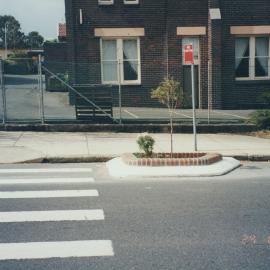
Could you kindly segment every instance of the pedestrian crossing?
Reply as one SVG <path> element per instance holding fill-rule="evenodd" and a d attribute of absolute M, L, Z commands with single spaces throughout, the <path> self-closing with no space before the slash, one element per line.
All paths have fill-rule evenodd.
<path fill-rule="evenodd" d="M 100 220 L 104 220 L 104 214 L 103 210 L 96 209 L 98 210 L 78 210 L 56 211 L 31 211 L 9 212 L 0 212 L 0 223 L 7 222 L 5 223 L 16 222 L 26 222 L 59 221 L 83 221 Z"/>
<path fill-rule="evenodd" d="M 57 184 L 61 183 L 66 184 L 87 183 L 93 183 L 94 181 L 95 180 L 91 177 L 87 178 L 86 177 L 82 178 L 57 178 L 53 177 L 55 178 L 29 178 L 31 179 L 25 178 L 7 179 L 8 178 L 2 179 L 0 179 L 0 185 L 12 185 L 10 184 L 16 185 L 35 184 Z"/>
<path fill-rule="evenodd" d="M 14 243 L 0 244 L 0 260 L 9 260 L 32 259 L 59 258 L 80 257 L 99 257 L 112 256 L 114 255 L 111 241 L 105 240 L 92 240 L 88 241 L 80 241 L 46 242 Z"/>
<path fill-rule="evenodd" d="M 98 197 L 99 195 L 98 191 L 96 190 L 46 190 L 44 191 L 22 191 L 4 192 L 0 192 L 0 199 L 13 199 L 34 198 L 65 198 L 76 197 L 74 198 L 83 197 Z M 1 182 L 0 180 L 0 184 L 1 186 Z"/>
<path fill-rule="evenodd" d="M 67 199 L 76 201 L 80 198 L 88 198 L 95 201 L 99 196 L 99 192 L 95 189 L 67 189 L 65 185 L 76 184 L 94 183 L 95 179 L 84 175 L 94 172 L 91 168 L 52 168 L 48 167 L 46 168 L 16 168 L 0 169 L 0 200 L 10 200 L 12 204 L 19 202 L 18 199 L 26 201 L 34 199 L 36 204 L 40 200 L 49 200 L 53 198 L 59 203 L 58 207 L 62 209 L 64 207 L 58 199 Z M 26 259 L 30 260 L 43 259 L 63 258 L 84 257 L 109 257 L 114 256 L 113 244 L 111 240 L 103 239 L 78 239 L 74 242 L 74 234 L 70 240 L 68 233 L 63 241 L 54 241 L 34 242 L 29 239 L 25 242 L 18 242 L 0 243 L 0 261 L 13 260 L 22 260 Z M 53 222 L 61 225 L 61 222 L 105 222 L 105 215 L 103 209 L 92 209 L 89 205 L 89 209 L 66 209 L 62 210 L 56 209 L 33 211 L 26 209 L 28 211 L 8 211 L 0 212 L 0 225 L 7 224 L 24 224 L 25 227 L 30 223 L 35 226 L 39 226 L 42 222 Z M 51 177 L 51 173 L 58 173 L 59 177 L 55 176 Z M 8 185 L 9 191 L 2 190 Z M 76 177 L 72 177 L 71 173 L 76 173 Z M 63 174 L 68 174 L 69 177 L 63 177 Z M 31 183 L 31 190 L 27 189 Z M 43 183 L 47 187 L 44 191 Z M 59 184 L 62 186 L 59 191 Z M 78 173 L 83 175 L 78 177 Z M 31 173 L 31 177 L 27 176 Z"/>
<path fill-rule="evenodd" d="M 22 174 L 31 173 L 71 173 L 79 173 L 84 172 L 89 173 L 93 172 L 91 168 L 60 168 L 54 167 L 56 168 L 10 168 L 0 169 L 0 174 L 13 173 L 18 173 Z"/>

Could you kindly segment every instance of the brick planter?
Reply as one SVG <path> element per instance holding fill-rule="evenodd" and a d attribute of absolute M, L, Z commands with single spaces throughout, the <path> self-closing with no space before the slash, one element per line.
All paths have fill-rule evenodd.
<path fill-rule="evenodd" d="M 122 159 L 125 164 L 132 166 L 156 167 L 167 166 L 195 166 L 210 165 L 222 160 L 222 156 L 220 154 L 210 153 L 200 153 L 195 152 L 191 153 L 174 153 L 172 158 L 170 153 L 158 153 L 154 154 L 154 157 L 150 158 L 138 158 L 133 154 L 130 153 L 122 155 Z"/>

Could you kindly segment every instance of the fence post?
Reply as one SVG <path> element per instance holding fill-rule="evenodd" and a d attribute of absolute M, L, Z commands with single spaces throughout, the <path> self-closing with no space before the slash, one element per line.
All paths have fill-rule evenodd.
<path fill-rule="evenodd" d="M 2 123 L 5 124 L 6 122 L 6 96 L 4 82 L 4 77 L 3 73 L 4 71 L 3 62 L 0 58 L 0 87 L 2 91 L 2 100 L 3 110 Z"/>
<path fill-rule="evenodd" d="M 40 114 L 41 124 L 43 125 L 45 123 L 44 110 L 44 99 L 43 86 L 42 69 L 41 55 L 39 55 L 38 62 L 38 69 L 39 81 L 38 79 L 39 83 L 39 89 L 40 103 L 39 101 L 40 107 Z"/>
<path fill-rule="evenodd" d="M 119 124 L 122 124 L 122 93 L 121 78 L 121 62 L 119 59 L 118 64 L 118 77 L 119 93 Z"/>
<path fill-rule="evenodd" d="M 211 69 L 210 62 L 209 60 L 208 63 L 208 126 L 210 123 L 210 116 L 211 118 L 210 113 L 210 90 L 211 84 L 210 86 L 211 82 L 211 74 L 210 67 Z"/>

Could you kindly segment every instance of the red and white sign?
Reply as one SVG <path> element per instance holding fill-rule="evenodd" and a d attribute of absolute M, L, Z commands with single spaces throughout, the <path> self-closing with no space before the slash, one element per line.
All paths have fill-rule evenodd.
<path fill-rule="evenodd" d="M 184 64 L 187 65 L 193 65 L 194 63 L 194 53 L 193 44 L 188 44 L 184 46 Z"/>

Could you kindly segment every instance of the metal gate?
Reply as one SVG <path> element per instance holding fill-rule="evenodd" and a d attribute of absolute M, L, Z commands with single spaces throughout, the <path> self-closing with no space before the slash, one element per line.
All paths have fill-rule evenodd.
<path fill-rule="evenodd" d="M 114 74 L 108 72 L 106 76 L 113 77 L 111 82 L 114 86 L 102 84 L 102 72 L 104 72 L 102 63 L 97 63 L 93 64 L 85 62 L 69 62 L 43 61 L 40 56 L 37 58 L 15 58 L 11 57 L 5 60 L 0 60 L 0 121 L 3 123 L 80 123 L 113 123 L 118 124 L 127 123 L 131 124 L 146 123 L 169 123 L 169 117 L 168 110 L 157 102 L 148 105 L 149 96 L 152 89 L 144 89 L 140 86 L 134 85 L 125 85 L 121 79 L 123 74 L 121 72 L 124 68 L 123 63 L 119 62 L 109 64 L 114 66 Z M 197 112 L 197 121 L 204 124 L 215 123 L 244 123 L 248 117 L 249 111 L 234 111 L 228 112 L 213 110 L 205 110 L 199 109 Z M 192 111 L 181 107 L 176 110 L 173 116 L 175 123 L 181 124 L 186 123 L 191 123 L 192 119 Z M 145 102 L 142 100 L 145 96 Z"/>
<path fill-rule="evenodd" d="M 117 123 L 121 122 L 113 117 L 113 107 L 111 90 L 109 86 L 91 85 L 72 85 L 60 74 L 51 71 L 42 61 L 41 56 L 37 59 L 31 59 L 25 58 L 21 59 L 17 58 L 8 59 L 4 61 L 0 59 L 0 85 L 1 95 L 0 100 L 1 104 L 0 109 L 0 115 L 3 124 L 8 123 L 27 123 L 38 122 L 43 124 L 56 121 L 60 123 L 65 122 L 108 122 Z M 70 101 L 70 96 L 75 96 L 75 101 L 74 105 Z M 61 88 L 56 91 L 53 88 L 57 86 Z"/>

